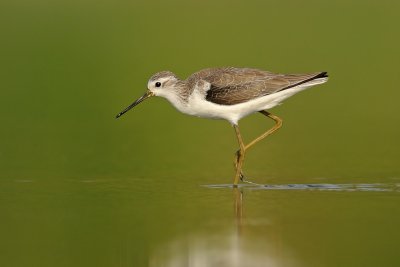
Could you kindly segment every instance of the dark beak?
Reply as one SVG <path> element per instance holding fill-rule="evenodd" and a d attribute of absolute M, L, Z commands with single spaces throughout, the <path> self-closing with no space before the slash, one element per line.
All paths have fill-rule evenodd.
<path fill-rule="evenodd" d="M 150 97 L 154 96 L 154 93 L 149 90 L 144 94 L 144 95 L 135 101 L 130 105 L 122 111 L 115 117 L 118 118 L 135 106 L 142 102 L 146 99 Z"/>

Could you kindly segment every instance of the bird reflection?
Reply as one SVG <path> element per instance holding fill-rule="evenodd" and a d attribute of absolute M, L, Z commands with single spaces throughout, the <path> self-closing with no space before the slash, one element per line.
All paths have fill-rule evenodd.
<path fill-rule="evenodd" d="M 215 225 L 207 225 L 205 228 L 176 239 L 172 240 L 156 249 L 150 259 L 149 266 L 152 267 L 158 266 L 175 267 L 187 266 L 192 267 L 215 266 L 222 267 L 227 266 L 231 267 L 240 266 L 252 267 L 265 266 L 280 266 L 279 259 L 276 259 L 276 247 L 277 243 L 271 240 L 271 225 L 265 221 L 259 221 L 253 220 L 252 224 L 246 220 L 244 212 L 244 193 L 243 188 L 232 188 L 234 219 Z"/>

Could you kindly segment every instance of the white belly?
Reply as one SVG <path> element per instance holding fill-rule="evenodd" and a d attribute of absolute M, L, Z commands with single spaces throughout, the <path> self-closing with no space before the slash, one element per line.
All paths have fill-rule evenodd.
<path fill-rule="evenodd" d="M 317 80 L 314 80 L 314 83 L 301 85 L 272 94 L 268 95 L 243 103 L 232 105 L 221 105 L 210 102 L 205 99 L 204 93 L 195 90 L 190 97 L 186 107 L 178 108 L 181 112 L 192 115 L 206 118 L 221 119 L 225 119 L 233 124 L 237 124 L 240 119 L 255 112 L 270 109 L 278 105 L 287 98 L 311 86 L 325 82 L 322 78 L 321 81 L 316 84 Z"/>
<path fill-rule="evenodd" d="M 237 124 L 240 119 L 255 112 L 270 109 L 278 105 L 287 98 L 299 92 L 312 86 L 326 82 L 326 78 L 313 80 L 311 83 L 302 84 L 298 86 L 251 100 L 247 102 L 233 105 L 223 105 L 212 103 L 205 99 L 205 92 L 204 88 L 196 88 L 190 96 L 187 103 L 183 103 L 174 99 L 169 99 L 172 104 L 180 111 L 183 113 L 204 118 L 221 119 L 227 120 L 232 124 Z"/>

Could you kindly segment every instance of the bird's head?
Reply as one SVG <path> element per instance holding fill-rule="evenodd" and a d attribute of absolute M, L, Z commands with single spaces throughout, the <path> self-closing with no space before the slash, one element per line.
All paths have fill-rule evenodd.
<path fill-rule="evenodd" d="M 169 71 L 163 71 L 155 74 L 149 79 L 148 84 L 147 86 L 149 91 L 153 93 L 156 96 L 163 96 L 174 88 L 176 83 L 178 79 L 175 74 Z"/>
<path fill-rule="evenodd" d="M 173 89 L 176 84 L 179 80 L 173 72 L 167 71 L 163 71 L 155 74 L 149 79 L 147 86 L 148 90 L 143 96 L 136 100 L 130 105 L 118 114 L 115 118 L 118 118 L 135 106 L 144 101 L 144 100 L 153 96 L 160 96 L 168 98 L 168 94 L 173 94 Z"/>

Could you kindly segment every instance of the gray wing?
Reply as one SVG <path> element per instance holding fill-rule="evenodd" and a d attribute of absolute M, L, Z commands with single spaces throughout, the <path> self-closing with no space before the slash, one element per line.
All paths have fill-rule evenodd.
<path fill-rule="evenodd" d="M 305 74 L 276 74 L 271 72 L 254 69 L 242 68 L 222 68 L 218 69 L 207 69 L 194 74 L 192 78 L 199 80 L 203 80 L 210 83 L 210 88 L 206 93 L 206 100 L 217 104 L 226 105 L 232 105 L 242 103 L 252 99 L 275 93 L 307 82 L 318 78 L 327 77 L 326 72 L 321 72 Z"/>

